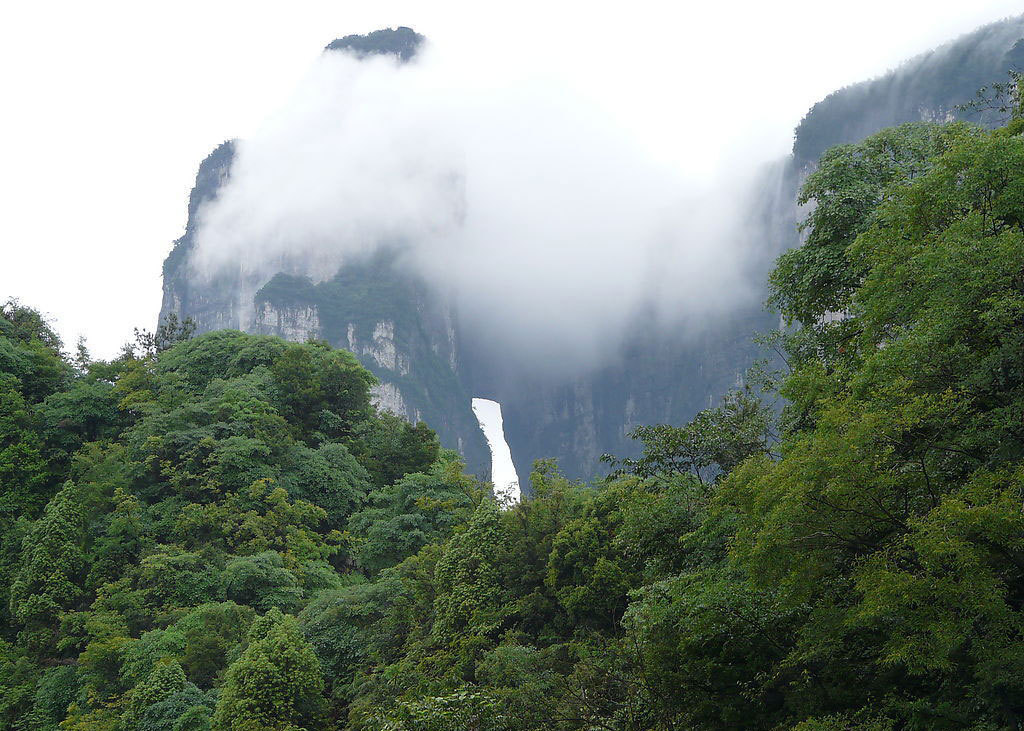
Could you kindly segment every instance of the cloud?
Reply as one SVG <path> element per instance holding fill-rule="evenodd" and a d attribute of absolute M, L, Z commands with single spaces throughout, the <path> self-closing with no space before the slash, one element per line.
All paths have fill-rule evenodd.
<path fill-rule="evenodd" d="M 404 247 L 406 263 L 441 290 L 454 293 L 461 319 L 471 332 L 528 368 L 571 368 L 609 356 L 640 316 L 677 328 L 707 327 L 716 316 L 760 296 L 746 263 L 763 244 L 745 224 L 759 168 L 757 159 L 721 168 L 718 176 L 663 163 L 639 130 L 624 127 L 594 99 L 578 93 L 565 80 L 506 64 L 484 69 L 459 53 L 428 45 L 412 63 L 400 64 L 391 57 L 356 58 L 344 53 L 325 53 L 290 100 L 255 135 L 239 142 L 230 179 L 216 201 L 204 208 L 192 264 L 207 274 L 236 266 L 268 278 L 281 269 L 329 279 L 341 263 L 385 245 Z"/>

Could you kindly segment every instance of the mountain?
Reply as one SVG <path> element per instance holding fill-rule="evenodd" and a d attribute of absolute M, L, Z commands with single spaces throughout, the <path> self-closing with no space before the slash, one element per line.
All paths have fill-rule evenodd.
<path fill-rule="evenodd" d="M 370 55 L 393 55 L 403 62 L 412 59 L 425 38 L 408 27 L 399 27 L 395 29 L 386 29 L 375 31 L 365 35 L 351 35 L 335 40 L 326 46 L 325 51 L 344 51 L 352 53 L 358 57 L 362 57 Z"/>
<path fill-rule="evenodd" d="M 374 403 L 412 422 L 425 421 L 437 430 L 443 443 L 463 454 L 471 471 L 484 476 L 489 475 L 490 451 L 471 408 L 471 395 L 459 377 L 459 351 L 454 311 L 445 300 L 391 266 L 386 252 L 371 260 L 347 262 L 332 276 L 317 284 L 286 262 L 280 262 L 281 271 L 227 269 L 210 279 L 199 278 L 189 266 L 189 255 L 195 246 L 202 204 L 214 199 L 229 176 L 236 153 L 236 143 L 228 140 L 202 161 L 189 202 L 186 230 L 164 262 L 161 319 L 172 312 L 194 319 L 198 332 L 227 328 L 277 336 L 300 342 L 314 337 L 350 350 L 380 379 L 373 391 Z M 335 39 L 324 51 L 351 53 L 361 58 L 370 55 L 392 55 L 405 62 L 413 58 L 424 38 L 407 27 Z"/>
<path fill-rule="evenodd" d="M 984 26 L 935 49 L 912 58 L 883 76 L 837 90 L 813 106 L 796 128 L 793 155 L 798 165 L 813 164 L 824 151 L 833 145 L 858 141 L 881 129 L 912 121 L 949 121 L 963 119 L 991 127 L 1003 121 L 995 111 L 961 112 L 957 107 L 971 101 L 981 87 L 1006 80 L 1009 71 L 1024 71 L 1024 15 Z"/>
<path fill-rule="evenodd" d="M 482 476 L 489 474 L 489 450 L 470 406 L 473 396 L 501 402 L 506 438 L 523 483 L 535 459 L 554 457 L 569 477 L 593 477 L 601 454 L 634 455 L 638 446 L 627 436 L 635 425 L 657 423 L 684 423 L 740 382 L 759 351 L 750 338 L 773 327 L 775 319 L 761 308 L 761 294 L 699 334 L 667 333 L 651 319 L 638 315 L 629 337 L 607 362 L 563 378 L 516 372 L 461 326 L 455 299 L 435 290 L 395 265 L 396 252 L 385 249 L 372 256 L 352 259 L 315 281 L 286 259 L 271 270 L 230 269 L 210 279 L 199 278 L 189 265 L 203 203 L 213 200 L 230 174 L 236 145 L 227 141 L 202 162 L 189 202 L 187 227 L 165 262 L 162 319 L 172 312 L 195 320 L 199 331 L 232 328 L 300 341 L 316 337 L 352 351 L 381 381 L 374 391 L 374 402 L 411 421 L 427 421 L 446 445 L 462 452 L 470 471 Z M 797 244 L 795 191 L 822 151 L 835 144 L 856 141 L 882 128 L 903 122 L 943 120 L 967 116 L 956 107 L 971 100 L 979 86 L 1004 79 L 1007 71 L 1024 65 L 1024 15 L 987 26 L 910 61 L 882 77 L 839 90 L 815 105 L 797 127 L 792 156 L 763 174 L 763 191 L 747 223 L 764 245 L 750 253 L 751 281 L 763 282 L 778 252 Z M 403 62 L 413 58 L 424 37 L 405 27 L 334 40 L 325 51 L 366 55 L 391 54 Z M 975 119 L 990 125 L 997 121 L 991 111 Z"/>

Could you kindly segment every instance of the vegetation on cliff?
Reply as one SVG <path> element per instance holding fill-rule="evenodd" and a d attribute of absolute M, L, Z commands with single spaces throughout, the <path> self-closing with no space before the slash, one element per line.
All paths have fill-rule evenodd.
<path fill-rule="evenodd" d="M 70 357 L 38 313 L 12 303 L 0 312 L 0 621 L 0 730 L 382 729 L 962 729 L 1020 728 L 1024 705 L 1024 121 L 990 132 L 963 126 L 908 125 L 826 154 L 804 189 L 814 208 L 806 245 L 785 255 L 772 278 L 773 302 L 791 326 L 767 338 L 786 363 L 782 373 L 761 373 L 761 391 L 785 402 L 779 413 L 750 391 L 738 391 L 688 425 L 641 428 L 642 456 L 617 462 L 612 477 L 589 487 L 569 481 L 549 461 L 536 464 L 525 500 L 503 511 L 430 432 L 375 413 L 368 402 L 373 376 L 344 351 L 224 330 L 193 337 L 174 327 L 105 363 Z"/>

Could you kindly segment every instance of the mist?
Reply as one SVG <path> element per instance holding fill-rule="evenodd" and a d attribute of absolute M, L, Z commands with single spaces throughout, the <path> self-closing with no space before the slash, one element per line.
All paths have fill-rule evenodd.
<path fill-rule="evenodd" d="M 694 168 L 666 161 L 644 136 L 647 129 L 622 125 L 604 105 L 556 76 L 500 64 L 484 68 L 458 51 L 427 42 L 411 63 L 400 64 L 391 56 L 360 59 L 343 52 L 325 52 L 290 99 L 253 135 L 238 142 L 229 181 L 202 211 L 192 264 L 200 275 L 214 276 L 230 266 L 264 281 L 280 270 L 306 274 L 317 281 L 332 277 L 342 263 L 385 246 L 402 251 L 400 262 L 455 299 L 462 325 L 524 368 L 569 370 L 610 356 L 638 318 L 653 319 L 678 332 L 698 331 L 761 293 L 746 262 L 766 245 L 743 223 L 764 164 L 781 153 L 777 145 L 714 169 L 699 162 L 710 140 L 694 138 Z"/>

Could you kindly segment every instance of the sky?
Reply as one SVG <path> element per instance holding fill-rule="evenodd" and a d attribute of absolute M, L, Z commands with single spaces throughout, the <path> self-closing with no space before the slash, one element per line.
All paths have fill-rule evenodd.
<path fill-rule="evenodd" d="M 495 488 L 496 497 L 506 505 L 511 505 L 519 502 L 521 497 L 519 478 L 504 434 L 502 414 L 500 404 L 491 400 L 479 398 L 472 398 L 472 408 L 483 431 L 492 454 L 491 479 Z"/>
<path fill-rule="evenodd" d="M 550 80 L 552 89 L 565 88 L 664 166 L 686 171 L 687 180 L 699 182 L 756 154 L 765 159 L 787 152 L 793 128 L 809 106 L 835 88 L 882 73 L 907 58 L 977 26 L 1024 10 L 1019 1 L 867 0 L 854 4 L 813 1 L 682 3 L 636 1 L 626 4 L 519 2 L 499 5 L 462 2 L 221 2 L 21 2 L 6 10 L 0 32 L 0 214 L 3 220 L 0 298 L 14 297 L 47 313 L 70 347 L 83 334 L 95 356 L 111 357 L 136 327 L 153 329 L 160 304 L 160 264 L 184 226 L 187 198 L 199 161 L 224 139 L 256 135 L 307 78 L 323 47 L 337 36 L 406 24 L 473 63 L 477 75 L 518 73 Z"/>

